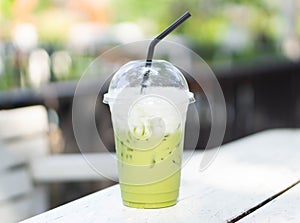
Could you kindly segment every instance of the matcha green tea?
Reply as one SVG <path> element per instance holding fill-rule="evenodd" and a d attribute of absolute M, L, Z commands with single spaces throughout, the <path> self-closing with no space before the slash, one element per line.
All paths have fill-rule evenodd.
<path fill-rule="evenodd" d="M 139 208 L 159 208 L 175 205 L 179 194 L 181 166 L 183 147 L 185 123 L 187 108 L 189 103 L 193 102 L 193 95 L 188 90 L 187 84 L 183 76 L 177 68 L 165 61 L 156 61 L 154 60 L 150 69 L 149 84 L 141 94 L 140 87 L 141 79 L 139 79 L 145 71 L 144 61 L 134 61 L 125 65 L 116 73 L 111 82 L 108 94 L 105 95 L 104 102 L 110 104 L 118 165 L 119 179 L 122 197 L 124 205 Z"/>
<path fill-rule="evenodd" d="M 121 190 L 123 199 L 125 205 L 134 207 L 145 208 L 156 208 L 174 205 L 178 196 L 178 192 L 180 181 L 180 170 L 183 142 L 182 130 L 178 130 L 171 134 L 166 134 L 158 145 L 148 150 L 142 150 L 136 147 L 132 144 L 122 140 L 117 136 L 115 136 L 117 155 L 119 162 L 119 176 L 121 184 Z M 124 177 L 125 182 L 132 180 L 134 183 L 134 179 L 145 174 L 145 168 L 148 168 L 148 172 L 152 172 L 150 177 L 144 180 L 150 181 L 142 185 L 137 182 L 134 184 L 122 183 Z M 136 166 L 137 171 L 130 171 L 132 165 Z M 129 132 L 128 138 L 134 138 Z M 148 140 L 146 139 L 134 139 L 137 140 Z"/>

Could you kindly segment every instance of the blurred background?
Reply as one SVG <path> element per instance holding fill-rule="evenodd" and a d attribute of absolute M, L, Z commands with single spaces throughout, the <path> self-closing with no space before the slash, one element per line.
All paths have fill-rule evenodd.
<path fill-rule="evenodd" d="M 153 38 L 178 17 L 186 11 L 191 11 L 192 17 L 174 32 L 169 39 L 187 46 L 203 58 L 216 74 L 225 96 L 227 112 L 227 124 L 224 141 L 226 143 L 244 136 L 269 128 L 295 128 L 300 126 L 300 40 L 300 16 L 298 12 L 300 8 L 300 0 L 190 0 L 186 1 L 172 0 L 161 1 L 157 0 L 148 1 L 132 0 L 0 0 L 0 109 L 10 109 L 32 105 L 42 105 L 47 108 L 50 128 L 49 133 L 50 145 L 52 154 L 79 152 L 72 129 L 72 101 L 77 82 L 93 59 L 107 50 L 117 45 Z M 113 184 L 110 180 L 104 182 L 68 183 L 52 183 L 51 188 L 51 208 Z M 201 136 L 197 144 L 197 150 L 205 147 L 210 130 L 210 111 L 204 94 L 192 78 L 187 77 L 191 89 L 196 95 L 198 112 L 201 123 Z M 105 142 L 113 149 L 113 140 L 108 108 L 100 102 L 96 109 Z"/>

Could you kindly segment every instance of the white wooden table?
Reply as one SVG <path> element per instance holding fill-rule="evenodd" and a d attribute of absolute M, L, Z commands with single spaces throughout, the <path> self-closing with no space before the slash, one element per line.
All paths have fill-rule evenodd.
<path fill-rule="evenodd" d="M 203 172 L 199 171 L 199 165 L 204 152 L 197 152 L 183 169 L 179 201 L 175 206 L 162 209 L 139 209 L 129 208 L 122 205 L 120 190 L 118 185 L 108 188 L 85 197 L 24 221 L 22 223 L 73 223 L 82 222 L 97 223 L 102 222 L 119 223 L 123 222 L 156 223 L 171 222 L 175 223 L 184 222 L 271 222 L 300 222 L 300 185 L 299 181 L 300 177 L 300 130 L 277 129 L 261 132 L 222 146 L 218 155 L 210 167 Z M 292 188 L 281 194 L 280 193 L 294 184 Z"/>

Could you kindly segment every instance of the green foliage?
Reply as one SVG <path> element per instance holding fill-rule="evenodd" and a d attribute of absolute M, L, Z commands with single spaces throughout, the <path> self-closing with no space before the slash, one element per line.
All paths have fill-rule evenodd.
<path fill-rule="evenodd" d="M 0 10 L 2 15 L 7 18 L 11 18 L 12 16 L 12 6 L 14 2 L 14 0 L 0 0 Z"/>
<path fill-rule="evenodd" d="M 248 61 L 260 55 L 279 55 L 278 46 L 276 40 L 280 34 L 278 22 L 280 19 L 280 8 L 276 4 L 269 0 L 162 0 L 110 0 L 112 24 L 123 22 L 131 22 L 141 26 L 146 35 L 154 37 L 161 31 L 171 24 L 172 22 L 186 11 L 191 11 L 192 17 L 181 26 L 176 29 L 172 34 L 179 34 L 186 37 L 191 44 L 194 50 L 208 62 L 213 61 L 217 58 L 225 61 L 232 60 L 235 62 Z M 57 2 L 52 0 L 38 0 L 38 3 L 33 12 L 36 22 L 40 44 L 48 44 L 53 50 L 64 49 L 69 27 L 73 20 L 66 15 Z M 222 51 L 223 40 L 231 25 L 247 30 L 251 43 L 240 51 L 228 52 Z M 83 55 L 85 56 L 72 55 L 72 65 L 70 73 L 66 76 L 55 79 L 60 80 L 78 79 L 87 66 L 95 55 Z M 12 8 L 15 0 L 0 0 L 0 14 L 2 33 L 9 33 L 13 20 Z M 9 70 L 8 67 L 14 67 L 6 65 L 5 75 L 0 76 L 0 89 L 5 89 L 16 86 L 16 79 L 14 75 L 18 71 Z M 242 19 L 239 19 L 239 12 L 242 12 Z"/>
<path fill-rule="evenodd" d="M 39 0 L 37 5 L 35 9 L 34 8 L 34 12 L 41 12 L 45 10 L 50 7 L 53 2 L 53 0 Z"/>

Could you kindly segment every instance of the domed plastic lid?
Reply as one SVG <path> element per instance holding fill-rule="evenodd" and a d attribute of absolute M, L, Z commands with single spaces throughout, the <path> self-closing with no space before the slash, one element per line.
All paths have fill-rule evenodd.
<path fill-rule="evenodd" d="M 188 85 L 185 78 L 181 72 L 175 66 L 168 62 L 163 60 L 153 60 L 151 66 L 146 68 L 144 60 L 138 60 L 129 62 L 121 67 L 115 74 L 111 81 L 108 92 L 104 96 L 103 102 L 108 104 L 116 100 L 120 99 L 124 100 L 129 95 L 119 93 L 126 88 L 132 88 L 141 89 L 135 93 L 138 94 L 144 93 L 147 94 L 147 90 L 156 87 L 170 87 L 185 91 L 188 99 L 189 99 L 189 103 L 193 103 L 195 101 L 193 93 L 189 91 Z"/>

